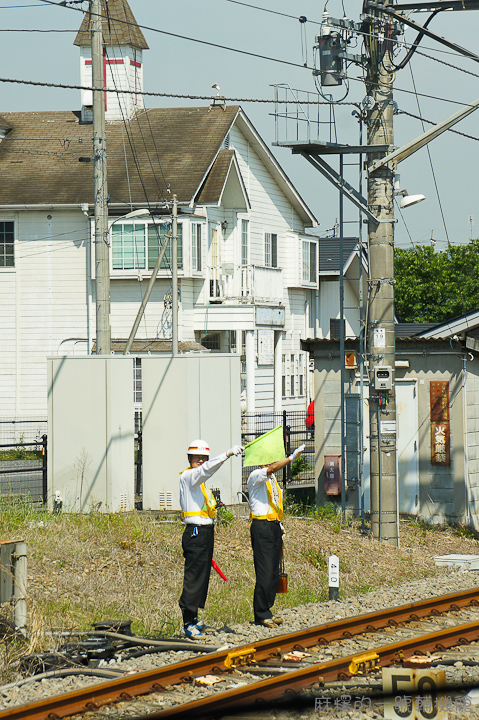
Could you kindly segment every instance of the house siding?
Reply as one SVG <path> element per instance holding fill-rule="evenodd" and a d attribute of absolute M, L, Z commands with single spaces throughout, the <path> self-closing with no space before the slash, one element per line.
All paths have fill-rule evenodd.
<path fill-rule="evenodd" d="M 274 409 L 274 365 L 258 365 L 257 353 L 256 304 L 283 306 L 285 311 L 285 327 L 271 327 L 276 333 L 283 332 L 282 353 L 302 358 L 304 370 L 303 393 L 299 396 L 298 387 L 281 400 L 284 408 L 304 410 L 308 402 L 307 354 L 301 351 L 300 340 L 312 334 L 314 291 L 301 285 L 300 270 L 301 233 L 305 230 L 303 221 L 264 162 L 237 126 L 230 131 L 230 147 L 235 149 L 237 161 L 251 204 L 251 208 L 191 207 L 196 217 L 183 217 L 183 268 L 179 275 L 179 340 L 195 340 L 195 333 L 255 330 L 255 407 L 258 411 Z M 2 288 L 2 329 L 5 336 L 1 346 L 3 414 L 11 418 L 45 416 L 47 405 L 46 357 L 59 354 L 89 354 L 95 339 L 96 316 L 94 268 L 94 246 L 90 238 L 93 222 L 79 209 L 52 209 L 46 206 L 44 210 L 24 210 L 16 213 L 16 262 L 14 270 L 3 269 Z M 111 334 L 113 339 L 128 338 L 147 286 L 149 274 L 144 272 L 139 282 L 135 271 L 123 274 L 116 271 L 111 275 Z M 172 313 L 164 298 L 171 289 L 171 276 L 160 270 L 137 332 L 138 339 L 169 339 L 171 335 Z M 269 279 L 262 268 L 257 298 L 243 298 L 241 292 L 241 218 L 249 221 L 249 265 L 264 268 L 264 232 L 277 233 L 277 273 L 273 270 Z M 211 270 L 211 228 L 217 228 L 220 248 L 219 266 L 231 262 L 235 272 L 225 280 L 228 295 L 220 305 L 210 302 L 209 285 Z M 196 273 L 191 266 L 191 221 L 202 222 L 202 269 Z M 278 295 L 258 301 L 271 278 L 273 288 L 278 283 Z M 235 179 L 236 193 L 229 196 L 239 199 L 238 184 Z M 92 69 L 82 62 L 83 73 Z M 229 173 L 237 173 L 233 162 Z M 225 231 L 220 225 L 227 220 Z M 89 55 L 85 48 L 83 60 Z"/>
<path fill-rule="evenodd" d="M 62 342 L 67 338 L 88 338 L 88 328 L 86 308 L 87 249 L 89 241 L 88 225 L 83 213 L 45 212 L 27 212 L 18 214 L 16 247 L 15 251 L 16 307 L 9 307 L 9 325 L 14 321 L 18 347 L 15 366 L 16 382 L 16 414 L 23 417 L 46 415 L 46 356 L 62 352 Z M 78 354 L 86 352 L 86 341 L 77 348 Z"/>

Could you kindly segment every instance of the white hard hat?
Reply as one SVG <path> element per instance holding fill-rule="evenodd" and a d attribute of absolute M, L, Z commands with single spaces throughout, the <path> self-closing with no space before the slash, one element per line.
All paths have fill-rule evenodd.
<path fill-rule="evenodd" d="M 210 453 L 210 449 L 208 443 L 201 439 L 196 439 L 191 442 L 188 448 L 187 455 L 201 455 L 205 456 L 209 458 Z"/>

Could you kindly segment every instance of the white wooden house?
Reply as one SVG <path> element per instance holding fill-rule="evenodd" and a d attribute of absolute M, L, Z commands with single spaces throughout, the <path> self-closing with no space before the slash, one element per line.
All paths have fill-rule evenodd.
<path fill-rule="evenodd" d="M 112 351 L 121 352 L 131 329 L 167 227 L 162 222 L 170 212 L 173 192 L 179 200 L 179 349 L 190 350 L 200 344 L 212 351 L 238 352 L 243 355 L 242 376 L 248 411 L 305 409 L 312 393 L 308 385 L 308 355 L 300 346 L 301 339 L 318 336 L 318 238 L 305 232 L 316 220 L 241 108 L 214 102 L 208 107 L 142 109 L 142 52 L 148 47 L 141 31 L 125 31 L 130 25 L 115 22 L 116 16 L 134 20 L 126 0 L 108 0 L 110 23 L 104 22 L 106 88 L 130 88 L 129 100 L 119 102 L 115 93 L 106 93 L 108 191 L 109 195 Z M 92 131 L 89 94 L 83 90 L 81 111 L 4 113 L 0 118 L 0 291 L 1 314 L 0 375 L 1 417 L 10 419 L 46 416 L 46 356 L 69 354 L 89 354 L 95 351 L 95 312 Z M 140 355 L 166 349 L 171 335 L 171 259 L 167 251 L 132 350 Z M 82 85 L 90 80 L 88 14 L 75 41 L 81 48 Z M 149 207 L 150 217 L 131 221 L 122 217 L 132 209 Z"/>

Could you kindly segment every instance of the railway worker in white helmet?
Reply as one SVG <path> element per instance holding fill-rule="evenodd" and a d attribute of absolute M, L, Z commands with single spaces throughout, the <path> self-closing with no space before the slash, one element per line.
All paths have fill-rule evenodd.
<path fill-rule="evenodd" d="M 284 528 L 281 522 L 283 515 L 282 492 L 274 474 L 295 460 L 304 451 L 305 445 L 301 445 L 289 456 L 284 459 L 263 465 L 250 473 L 247 482 L 251 523 L 250 531 L 256 579 L 253 601 L 254 619 L 255 624 L 270 628 L 283 623 L 282 618 L 273 615 L 271 609 L 274 604 L 278 587 L 280 562 L 282 557 Z"/>
<path fill-rule="evenodd" d="M 220 455 L 210 460 L 210 447 L 204 440 L 198 439 L 191 442 L 187 451 L 189 467 L 180 474 L 180 504 L 182 512 L 182 520 L 185 525 L 182 541 L 182 547 L 185 560 L 183 589 L 179 602 L 183 617 L 184 634 L 191 639 L 203 637 L 204 622 L 198 622 L 198 608 L 204 608 L 206 600 L 212 563 L 214 543 L 214 525 L 216 509 L 216 502 L 211 492 L 205 483 L 222 465 L 230 457 L 241 454 L 244 448 L 240 445 L 236 445 Z"/>

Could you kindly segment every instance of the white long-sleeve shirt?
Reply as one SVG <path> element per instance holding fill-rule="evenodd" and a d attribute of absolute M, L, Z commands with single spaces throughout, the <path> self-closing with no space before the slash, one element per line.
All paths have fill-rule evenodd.
<path fill-rule="evenodd" d="M 252 518 L 272 520 L 281 520 L 283 515 L 282 498 L 282 492 L 278 484 L 274 473 L 268 476 L 266 467 L 253 470 L 249 476 L 247 483 L 250 509 Z"/>
<path fill-rule="evenodd" d="M 228 458 L 226 451 L 220 455 L 212 459 L 205 462 L 197 468 L 189 468 L 183 471 L 180 475 L 180 504 L 183 515 L 183 523 L 187 524 L 202 525 L 209 525 L 214 523 L 214 517 L 209 517 L 207 505 L 211 507 L 215 507 L 215 502 L 211 492 L 206 486 L 205 483 L 221 466 Z"/>

